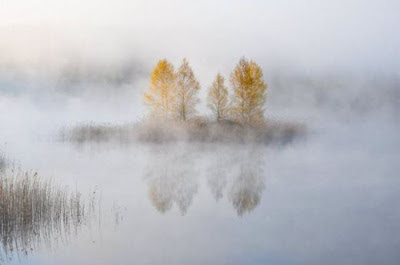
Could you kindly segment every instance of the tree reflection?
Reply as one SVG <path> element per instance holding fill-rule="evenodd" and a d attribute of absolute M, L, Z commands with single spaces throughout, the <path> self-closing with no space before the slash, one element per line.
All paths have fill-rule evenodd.
<path fill-rule="evenodd" d="M 198 185 L 195 172 L 190 168 L 188 163 L 183 163 L 183 156 L 168 155 L 168 152 L 163 152 L 160 157 L 156 159 L 157 163 L 148 168 L 146 179 L 148 183 L 148 196 L 153 205 L 159 212 L 164 213 L 171 209 L 174 204 L 178 207 L 182 215 L 185 215 L 193 200 L 194 195 L 197 193 Z"/>
<path fill-rule="evenodd" d="M 172 206 L 173 200 L 173 195 L 170 181 L 166 174 L 161 174 L 150 178 L 149 188 L 149 192 L 148 190 L 149 197 L 155 208 L 162 213 L 164 213 L 169 210 Z"/>
<path fill-rule="evenodd" d="M 225 189 L 228 193 L 228 199 L 236 211 L 238 216 L 242 216 L 246 213 L 248 213 L 255 209 L 260 202 L 262 194 L 265 188 L 265 184 L 262 160 L 262 154 L 260 149 L 251 149 L 249 150 L 235 150 L 232 152 L 225 152 L 219 155 L 208 171 L 207 182 L 209 188 L 216 201 L 219 201 L 223 196 Z"/>
<path fill-rule="evenodd" d="M 155 159 L 147 166 L 146 175 L 146 179 L 148 186 L 148 193 L 149 199 L 153 205 L 160 213 L 164 213 L 170 210 L 175 205 L 178 207 L 182 215 L 185 215 L 192 202 L 194 197 L 198 190 L 198 178 L 204 167 L 204 161 L 211 162 L 204 173 L 207 185 L 212 195 L 217 202 L 223 198 L 225 193 L 227 194 L 227 199 L 232 205 L 236 211 L 237 215 L 241 216 L 254 210 L 260 203 L 265 184 L 261 150 L 236 150 L 229 152 L 225 151 L 221 153 L 215 152 L 212 156 L 205 154 L 204 160 L 198 161 L 202 157 L 193 155 L 194 151 L 181 153 L 168 150 L 159 150 L 151 156 Z M 195 165 L 201 169 L 196 169 Z"/>
<path fill-rule="evenodd" d="M 262 194 L 265 188 L 265 183 L 262 177 L 260 168 L 252 162 L 243 162 L 240 166 L 239 174 L 234 178 L 229 191 L 229 199 L 235 209 L 236 209 L 238 216 L 243 216 L 243 214 L 250 212 L 255 209 L 260 202 Z"/>
<path fill-rule="evenodd" d="M 207 177 L 207 183 L 212 194 L 216 201 L 218 202 L 223 196 L 224 191 L 227 185 L 227 174 L 225 170 L 219 166 L 215 166 L 217 167 L 214 167 L 208 172 Z"/>

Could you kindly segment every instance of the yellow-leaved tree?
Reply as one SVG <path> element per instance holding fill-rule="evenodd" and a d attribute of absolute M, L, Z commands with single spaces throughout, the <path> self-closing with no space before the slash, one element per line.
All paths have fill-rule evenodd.
<path fill-rule="evenodd" d="M 175 112 L 179 120 L 185 121 L 196 113 L 196 105 L 199 101 L 197 94 L 200 88 L 200 85 L 195 76 L 191 67 L 186 59 L 184 59 L 176 74 L 176 90 L 174 103 Z"/>
<path fill-rule="evenodd" d="M 172 117 L 173 113 L 173 105 L 175 93 L 175 79 L 174 68 L 172 64 L 165 59 L 161 59 L 157 64 L 153 70 L 150 79 L 150 85 L 147 92 L 145 92 L 144 97 L 145 103 L 151 107 L 151 112 L 153 116 L 160 118 L 167 119 Z"/>
<path fill-rule="evenodd" d="M 266 93 L 267 85 L 263 79 L 263 75 L 262 70 L 255 62 L 242 58 L 237 65 L 231 75 L 231 84 L 234 92 L 233 99 L 232 113 L 235 120 L 245 124 L 255 124 L 264 121 L 264 107 L 266 100 Z"/>
<path fill-rule="evenodd" d="M 218 73 L 210 88 L 209 88 L 207 100 L 208 100 L 208 106 L 212 111 L 215 116 L 216 120 L 219 121 L 227 118 L 229 110 L 228 94 L 228 90 L 224 83 L 225 79 L 222 75 Z"/>

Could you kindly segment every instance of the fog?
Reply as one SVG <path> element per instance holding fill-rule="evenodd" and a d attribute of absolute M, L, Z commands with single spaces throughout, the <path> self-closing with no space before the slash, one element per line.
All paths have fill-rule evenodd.
<path fill-rule="evenodd" d="M 37 172 L 43 180 L 50 179 L 87 194 L 95 190 L 101 193 L 101 220 L 95 227 L 85 228 L 73 239 L 60 247 L 33 251 L 27 258 L 5 260 L 5 264 L 267 264 L 398 264 L 400 243 L 399 175 L 400 61 L 400 22 L 398 1 L 273 1 L 250 0 L 189 1 L 177 0 L 127 1 L 123 0 L 51 1 L 5 0 L 0 3 L 0 169 L 10 163 L 23 171 Z M 149 112 L 143 101 L 143 93 L 149 87 L 149 75 L 159 59 L 166 58 L 178 67 L 183 58 L 187 58 L 200 83 L 198 113 L 204 117 L 211 117 L 206 102 L 207 91 L 218 71 L 228 79 L 237 62 L 244 56 L 261 65 L 268 86 L 265 113 L 267 121 L 301 124 L 307 133 L 284 144 L 179 141 L 161 142 L 88 141 L 84 142 L 60 141 L 62 130 L 98 125 L 121 128 L 146 121 Z"/>
<path fill-rule="evenodd" d="M 239 58 L 245 56 L 252 58 L 262 65 L 267 76 L 276 71 L 295 71 L 303 74 L 332 73 L 394 74 L 399 75 L 399 19 L 396 12 L 399 6 L 397 1 L 349 1 L 345 3 L 309 1 L 300 3 L 261 1 L 204 1 L 198 2 L 177 0 L 169 1 L 90 1 L 21 1 L 3 1 L 0 16 L 1 51 L 0 60 L 3 69 L 23 68 L 30 73 L 35 72 L 47 78 L 52 71 L 58 73 L 70 64 L 78 64 L 77 69 L 89 67 L 88 71 L 96 71 L 90 66 L 97 65 L 112 72 L 123 71 L 144 64 L 150 67 L 160 58 L 166 57 L 177 63 L 185 56 L 191 61 L 203 84 L 208 85 L 218 70 L 227 75 Z M 139 72 L 150 72 L 137 67 Z"/>
<path fill-rule="evenodd" d="M 273 106 L 279 96 L 281 104 L 292 104 L 315 105 L 317 100 L 333 101 L 349 105 L 349 101 L 361 101 L 360 105 L 388 105 L 398 105 L 399 87 L 400 22 L 397 13 L 399 6 L 398 1 L 349 1 L 345 3 L 308 1 L 302 3 L 262 1 L 203 1 L 199 2 L 175 0 L 169 1 L 90 1 L 21 1 L 3 1 L 0 11 L 0 77 L 1 91 L 10 94 L 32 93 L 37 101 L 56 101 L 54 94 L 71 95 L 78 98 L 85 96 L 91 99 L 100 95 L 102 100 L 112 101 L 116 97 L 128 98 L 135 106 L 134 113 L 143 113 L 141 95 L 148 85 L 148 78 L 152 68 L 160 58 L 167 58 L 177 66 L 185 56 L 191 64 L 202 87 L 201 94 L 205 100 L 206 91 L 218 71 L 228 78 L 239 58 L 245 56 L 256 61 L 264 70 L 265 78 L 269 86 L 268 93 L 269 107 Z M 326 100 L 321 94 L 334 95 Z M 200 109 L 206 111 L 203 99 Z"/>

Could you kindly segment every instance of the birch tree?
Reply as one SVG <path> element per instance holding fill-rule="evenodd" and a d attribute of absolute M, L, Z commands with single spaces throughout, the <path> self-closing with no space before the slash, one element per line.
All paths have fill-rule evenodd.
<path fill-rule="evenodd" d="M 178 119 L 185 121 L 196 113 L 196 106 L 199 101 L 197 94 L 200 88 L 200 85 L 196 78 L 192 69 L 186 59 L 184 59 L 176 74 L 176 83 L 175 104 L 174 108 Z"/>
<path fill-rule="evenodd" d="M 176 89 L 175 81 L 174 68 L 172 64 L 165 59 L 161 59 L 154 68 L 151 75 L 150 80 L 150 85 L 144 96 L 145 103 L 151 107 L 151 111 L 152 115 L 165 120 L 171 118 L 173 113 L 173 102 L 175 94 L 175 87 Z"/>
<path fill-rule="evenodd" d="M 217 121 L 219 121 L 227 118 L 229 109 L 228 94 L 228 90 L 224 83 L 225 79 L 222 75 L 218 73 L 210 88 L 209 88 L 207 100 L 208 100 L 208 107 L 210 108 L 214 115 Z"/>
<path fill-rule="evenodd" d="M 262 70 L 255 62 L 242 58 L 237 65 L 231 75 L 231 84 L 234 92 L 233 99 L 233 104 L 232 111 L 235 119 L 244 124 L 251 124 L 263 121 L 264 119 L 264 107 L 266 100 L 266 93 L 267 85 L 263 79 L 263 74 Z"/>

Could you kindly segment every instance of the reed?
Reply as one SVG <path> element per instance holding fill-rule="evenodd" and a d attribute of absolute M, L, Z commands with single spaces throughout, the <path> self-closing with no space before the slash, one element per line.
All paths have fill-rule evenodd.
<path fill-rule="evenodd" d="M 0 249 L 0 260 L 22 254 L 27 254 L 35 249 L 46 246 L 52 249 L 59 240 L 66 240 L 71 231 L 71 228 L 77 228 L 86 221 L 85 208 L 79 192 L 69 192 L 66 188 L 62 188 L 54 183 L 50 180 L 45 180 L 40 178 L 37 173 L 22 172 L 16 173 L 13 171 L 0 173 L 0 240 L 2 249 Z"/>

